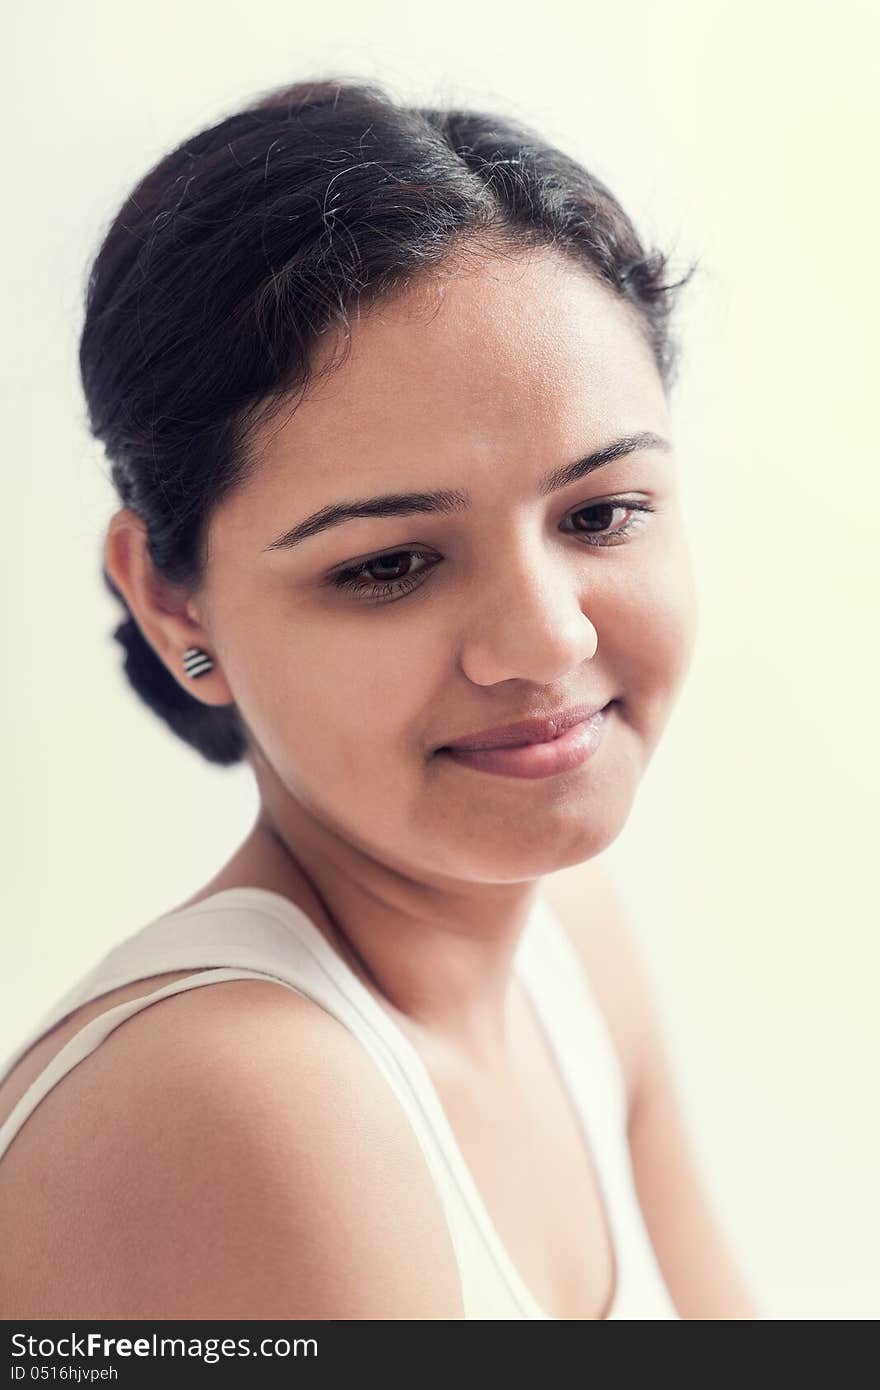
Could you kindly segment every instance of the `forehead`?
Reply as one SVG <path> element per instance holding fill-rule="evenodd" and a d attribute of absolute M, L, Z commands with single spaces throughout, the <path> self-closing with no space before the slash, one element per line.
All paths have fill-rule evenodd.
<path fill-rule="evenodd" d="M 277 520 L 276 503 L 294 516 L 355 490 L 450 486 L 481 470 L 522 469 L 524 459 L 537 474 L 624 433 L 647 429 L 668 433 L 665 393 L 636 312 L 608 287 L 560 253 L 539 249 L 470 256 L 434 269 L 407 288 L 374 304 L 362 317 L 352 312 L 346 354 L 339 331 L 331 331 L 312 357 L 316 375 L 304 394 L 256 429 L 249 448 L 257 467 L 232 505 L 263 508 Z"/>
<path fill-rule="evenodd" d="M 540 249 L 470 255 L 433 269 L 405 289 L 376 303 L 365 315 L 350 317 L 350 351 L 341 366 L 332 366 L 340 351 L 339 331 L 328 333 L 326 343 L 313 356 L 317 377 L 296 410 L 302 417 L 341 413 L 356 425 L 421 406 L 429 396 L 435 409 L 445 404 L 456 409 L 491 401 L 496 395 L 537 402 L 549 395 L 564 395 L 569 385 L 590 386 L 596 395 L 638 367 L 640 380 L 657 372 L 635 310 L 593 275 L 560 253 Z M 331 368 L 323 380 L 318 376 L 323 368 Z"/>

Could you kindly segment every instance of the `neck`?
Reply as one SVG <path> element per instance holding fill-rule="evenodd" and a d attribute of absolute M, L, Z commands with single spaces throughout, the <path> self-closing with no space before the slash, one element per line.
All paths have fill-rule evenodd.
<path fill-rule="evenodd" d="M 534 900 L 535 882 L 495 884 L 419 880 L 396 866 L 379 862 L 303 814 L 274 815 L 264 803 L 254 827 L 236 855 L 235 873 L 255 885 L 271 888 L 294 901 L 319 928 L 366 987 L 424 1050 L 461 1057 L 483 1068 L 503 1064 L 511 1049 L 511 1030 L 516 990 L 512 961 Z"/>

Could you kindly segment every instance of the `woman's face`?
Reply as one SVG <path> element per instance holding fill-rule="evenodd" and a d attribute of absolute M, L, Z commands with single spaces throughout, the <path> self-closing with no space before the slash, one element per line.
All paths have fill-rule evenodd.
<path fill-rule="evenodd" d="M 308 819 L 332 837 L 424 881 L 515 882 L 592 858 L 620 833 L 689 664 L 695 629 L 695 601 L 672 449 L 645 444 L 551 490 L 544 479 L 624 437 L 650 433 L 672 444 L 666 400 L 651 354 L 625 304 L 558 254 L 548 253 L 488 259 L 463 274 L 447 271 L 352 321 L 351 355 L 297 405 L 254 437 L 254 474 L 213 514 L 206 582 L 194 603 L 233 697 L 261 753 L 254 766 L 276 814 Z M 497 775 L 459 763 L 437 750 L 474 731 L 612 699 L 601 743 L 585 763 L 547 777 Z M 439 510 L 412 501 L 401 514 L 363 515 L 322 527 L 287 545 L 278 541 L 316 513 L 394 494 L 456 494 Z"/>

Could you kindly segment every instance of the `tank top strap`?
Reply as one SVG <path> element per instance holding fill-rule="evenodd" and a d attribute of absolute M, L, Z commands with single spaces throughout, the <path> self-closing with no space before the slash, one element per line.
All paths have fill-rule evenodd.
<path fill-rule="evenodd" d="M 596 1122 L 609 1133 L 625 1133 L 628 1116 L 627 1088 L 618 1049 L 584 963 L 553 905 L 541 894 L 535 900 L 533 930 L 522 934 L 517 957 L 517 969 L 528 985 L 540 1021 L 564 1071 L 574 1082 L 579 1093 L 588 1090 Z"/>
<path fill-rule="evenodd" d="M 51 1008 L 4 1064 L 0 1081 L 32 1045 L 77 1008 L 117 988 L 150 976 L 190 969 L 197 973 L 106 1011 L 79 1030 L 21 1098 L 0 1131 L 8 1142 L 27 1115 L 62 1076 L 98 1046 L 107 1033 L 144 1007 L 186 989 L 237 978 L 262 978 L 286 985 L 326 1009 L 358 1037 L 404 1103 L 432 1166 L 436 1164 L 436 1151 L 419 1104 L 419 1090 L 402 1035 L 308 916 L 297 906 L 278 893 L 254 886 L 224 890 L 195 904 L 155 918 L 113 948 Z"/>
<path fill-rule="evenodd" d="M 189 969 L 224 967 L 265 974 L 282 983 L 296 984 L 305 962 L 308 977 L 308 955 L 303 963 L 302 939 L 290 929 L 290 914 L 305 917 L 294 905 L 263 889 L 228 889 L 186 908 L 174 910 L 153 919 L 110 949 L 43 1014 L 0 1068 L 0 1083 L 32 1046 L 77 1009 L 118 988 L 152 976 Z M 289 914 L 280 915 L 273 900 L 286 904 Z"/>
<path fill-rule="evenodd" d="M 628 1134 L 628 1102 L 626 1082 L 618 1051 L 588 971 L 570 935 L 545 897 L 536 902 L 536 930 L 522 938 L 520 963 L 533 993 L 537 1012 L 581 1116 L 587 1144 L 593 1158 L 615 1254 L 616 1284 L 609 1320 L 673 1320 L 679 1317 L 668 1291 L 643 1216 L 635 1184 Z"/>
<path fill-rule="evenodd" d="M 215 968 L 170 983 L 138 998 L 122 1002 L 91 1019 L 64 1044 L 21 1096 L 0 1128 L 0 1160 L 17 1132 L 48 1093 L 75 1067 L 98 1047 L 107 1036 L 130 1017 L 160 1000 L 195 988 L 234 979 L 264 979 L 279 983 L 278 977 L 254 970 Z M 10 1071 L 14 1062 L 5 1068 Z"/>

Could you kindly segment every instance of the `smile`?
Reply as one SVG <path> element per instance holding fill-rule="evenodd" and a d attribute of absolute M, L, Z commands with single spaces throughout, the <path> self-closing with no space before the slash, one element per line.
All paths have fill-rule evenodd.
<path fill-rule="evenodd" d="M 595 753 L 602 742 L 605 726 L 615 702 L 611 701 L 593 716 L 574 725 L 553 739 L 521 745 L 479 749 L 467 749 L 447 747 L 439 749 L 437 754 L 455 763 L 475 770 L 499 775 L 531 779 L 552 776 L 585 764 Z"/>

